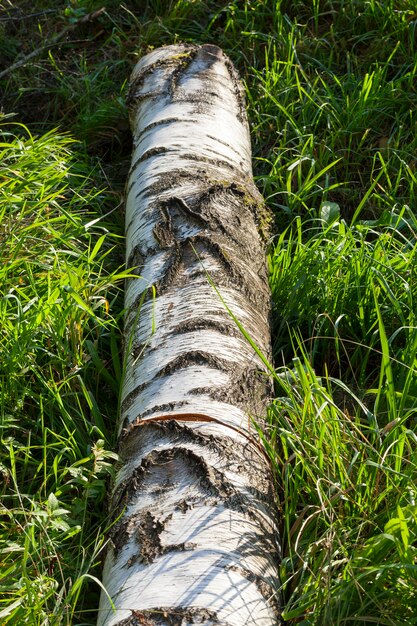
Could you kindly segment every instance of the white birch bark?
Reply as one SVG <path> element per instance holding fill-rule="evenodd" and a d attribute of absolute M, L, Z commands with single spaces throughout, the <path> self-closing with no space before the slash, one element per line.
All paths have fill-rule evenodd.
<path fill-rule="evenodd" d="M 262 201 L 253 183 L 250 141 L 241 85 L 229 59 L 215 46 L 178 45 L 155 50 L 140 60 L 132 75 L 129 98 L 134 139 L 134 150 L 127 188 L 126 211 L 127 258 L 129 266 L 137 266 L 141 278 L 129 282 L 126 289 L 126 371 L 122 394 L 119 454 L 121 461 L 110 502 L 114 525 L 102 580 L 114 603 L 114 611 L 103 593 L 99 615 L 98 626 L 218 624 L 270 626 L 279 622 L 277 561 L 279 550 L 269 465 L 250 419 L 262 420 L 272 390 L 264 365 L 239 330 L 207 278 L 208 273 L 227 304 L 267 358 L 270 354 L 269 297 L 264 250 L 257 230 Z"/>

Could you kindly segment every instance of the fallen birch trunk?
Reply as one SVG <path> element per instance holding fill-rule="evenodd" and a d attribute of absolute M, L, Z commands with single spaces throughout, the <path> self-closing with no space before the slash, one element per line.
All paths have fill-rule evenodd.
<path fill-rule="evenodd" d="M 265 356 L 270 357 L 269 310 L 270 299 L 264 252 L 258 233 L 262 202 L 252 178 L 250 141 L 241 85 L 229 59 L 215 46 L 178 45 L 157 49 L 140 60 L 132 75 L 129 99 L 135 148 L 127 188 L 126 214 L 127 254 L 129 266 L 137 266 L 141 278 L 129 282 L 126 291 L 126 370 L 122 394 L 120 444 L 121 464 L 112 493 L 111 510 L 115 520 L 102 580 L 117 609 L 113 611 L 103 593 L 98 626 L 218 624 L 270 626 L 279 622 L 277 561 L 278 552 L 273 490 L 268 461 L 250 419 L 262 420 L 272 391 L 266 368 L 227 311 L 226 304 Z"/>

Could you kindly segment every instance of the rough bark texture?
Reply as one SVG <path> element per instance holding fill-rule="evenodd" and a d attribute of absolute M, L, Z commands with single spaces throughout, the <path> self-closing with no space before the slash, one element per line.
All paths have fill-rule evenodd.
<path fill-rule="evenodd" d="M 99 620 L 99 626 L 160 626 L 198 624 L 271 626 L 279 621 L 277 561 L 279 551 L 269 464 L 251 423 L 251 417 L 261 421 L 272 390 L 263 364 L 224 308 L 226 303 L 267 358 L 270 354 L 269 316 L 270 300 L 263 246 L 259 234 L 264 207 L 252 179 L 250 140 L 241 85 L 229 59 L 215 46 L 180 45 L 155 50 L 139 61 L 132 75 L 129 99 L 135 148 L 127 188 L 126 212 L 127 264 L 137 266 L 139 278 L 128 283 L 126 291 L 126 372 L 122 394 L 120 444 L 121 462 L 110 503 L 114 521 L 103 581 L 118 610 L 112 611 L 103 594 Z M 222 295 L 223 303 L 208 279 L 208 274 Z"/>

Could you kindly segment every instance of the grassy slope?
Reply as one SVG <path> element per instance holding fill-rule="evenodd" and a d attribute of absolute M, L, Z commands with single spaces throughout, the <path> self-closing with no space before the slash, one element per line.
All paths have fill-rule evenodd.
<path fill-rule="evenodd" d="M 58 625 L 93 624 L 98 600 L 101 551 L 104 543 L 106 482 L 111 466 L 121 367 L 119 357 L 122 302 L 123 213 L 120 203 L 130 155 L 130 141 L 124 97 L 127 77 L 136 58 L 150 47 L 183 40 L 218 43 L 232 57 L 246 82 L 257 182 L 276 218 L 270 253 L 277 397 L 271 409 L 270 455 L 276 469 L 283 542 L 282 581 L 288 624 L 414 624 L 417 600 L 416 411 L 416 184 L 417 16 L 414 0 L 363 1 L 186 0 L 105 2 L 106 10 L 94 14 L 104 3 L 79 0 L 72 2 L 24 1 L 0 3 L 0 61 L 4 68 L 36 49 L 38 54 L 0 79 L 3 112 L 16 115 L 0 119 L 0 251 L 0 328 L 1 428 L 0 469 L 3 480 L 0 514 L 0 615 L 2 624 Z"/>

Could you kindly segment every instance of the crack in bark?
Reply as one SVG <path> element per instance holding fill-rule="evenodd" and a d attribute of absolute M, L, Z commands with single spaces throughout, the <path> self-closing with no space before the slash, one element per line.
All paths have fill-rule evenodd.
<path fill-rule="evenodd" d="M 207 226 L 208 220 L 200 213 L 190 208 L 182 198 L 174 196 L 159 203 L 158 207 L 161 218 L 155 225 L 153 229 L 153 234 L 159 245 L 163 249 L 173 247 L 177 248 L 182 243 L 180 238 L 181 224 L 175 223 L 180 216 L 175 214 L 175 210 L 196 224 L 198 228 L 203 228 Z M 188 242 L 188 238 L 185 238 L 184 243 Z"/>
<path fill-rule="evenodd" d="M 171 196 L 173 197 L 163 202 L 168 210 L 172 206 L 177 209 L 185 215 L 193 220 L 201 227 L 206 227 L 209 222 L 207 218 L 202 215 L 201 208 L 198 212 L 187 205 L 183 198 L 175 196 Z M 199 208 L 201 203 L 198 201 L 194 202 L 195 206 Z"/>

